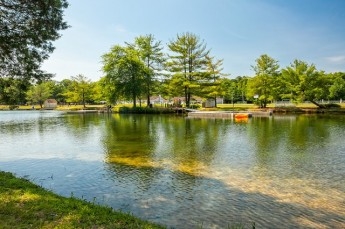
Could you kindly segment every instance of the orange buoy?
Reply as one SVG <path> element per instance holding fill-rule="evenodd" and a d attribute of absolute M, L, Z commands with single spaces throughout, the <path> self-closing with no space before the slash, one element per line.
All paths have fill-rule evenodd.
<path fill-rule="evenodd" d="M 247 113 L 236 113 L 238 114 L 234 114 L 234 118 L 235 122 L 244 122 L 244 123 L 248 122 L 248 118 L 251 116 Z"/>
<path fill-rule="evenodd" d="M 245 113 L 236 113 L 238 114 L 234 114 L 234 117 L 237 119 L 242 119 L 240 118 L 244 119 L 247 119 L 249 116 L 249 114 Z"/>

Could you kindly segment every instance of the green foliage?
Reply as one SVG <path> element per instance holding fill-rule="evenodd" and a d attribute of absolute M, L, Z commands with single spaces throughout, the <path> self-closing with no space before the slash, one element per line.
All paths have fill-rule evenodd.
<path fill-rule="evenodd" d="M 199 37 L 192 33 L 185 33 L 180 35 L 178 33 L 176 40 L 172 41 L 168 44 L 168 48 L 172 53 L 169 57 L 169 59 L 166 64 L 167 70 L 172 73 L 172 78 L 167 82 L 170 84 L 169 89 L 171 92 L 171 94 L 177 95 L 183 91 L 187 107 L 189 107 L 192 96 L 192 94 L 198 93 L 200 90 L 201 84 L 207 82 L 209 78 L 208 77 L 209 75 L 206 70 L 207 68 L 207 62 L 206 58 L 210 51 L 206 49 L 206 45 Z"/>
<path fill-rule="evenodd" d="M 256 61 L 256 65 L 252 67 L 255 72 L 255 77 L 248 81 L 248 89 L 247 94 L 249 97 L 253 97 L 257 94 L 259 96 L 258 101 L 261 107 L 266 107 L 269 100 L 277 99 L 277 93 L 275 93 L 276 88 L 277 90 L 276 84 L 279 74 L 278 70 L 279 68 L 278 61 L 277 61 L 270 57 L 266 54 L 259 57 Z"/>
<path fill-rule="evenodd" d="M 208 54 L 206 57 L 206 70 L 207 82 L 202 84 L 202 87 L 201 94 L 198 95 L 201 96 L 208 98 L 213 98 L 215 102 L 215 107 L 217 107 L 217 97 L 222 96 L 220 95 L 224 94 L 225 90 L 222 90 L 221 83 L 224 78 L 221 78 L 227 76 L 227 74 L 222 73 L 223 69 L 222 64 L 223 66 L 223 60 L 215 60 L 215 57 L 210 57 Z"/>
<path fill-rule="evenodd" d="M 345 73 L 340 72 L 336 72 L 338 73 L 329 74 L 330 85 L 329 90 L 329 99 L 334 99 L 345 98 Z"/>
<path fill-rule="evenodd" d="M 110 104 L 116 104 L 117 100 L 120 98 L 118 93 L 116 92 L 115 85 L 111 83 L 111 82 L 108 77 L 103 77 L 99 80 L 99 84 L 102 89 L 102 93 L 105 100 Z"/>
<path fill-rule="evenodd" d="M 133 101 L 133 106 L 136 107 L 137 97 L 141 95 L 143 91 L 143 86 L 145 79 L 144 75 L 150 74 L 150 70 L 146 66 L 140 58 L 140 53 L 131 46 L 123 47 L 119 45 L 114 45 L 110 52 L 103 55 L 103 70 L 105 74 L 105 84 L 109 86 L 113 94 L 109 97 L 117 98 L 122 97 Z"/>
<path fill-rule="evenodd" d="M 243 76 L 239 76 L 234 79 L 236 86 L 235 91 L 236 89 L 234 98 L 235 102 L 239 101 L 243 103 L 245 102 L 246 98 L 246 91 L 249 77 Z"/>
<path fill-rule="evenodd" d="M 26 92 L 30 86 L 30 83 L 26 80 L 13 78 L 11 77 L 7 77 L 1 78 L 0 76 L 0 103 L 3 103 L 9 105 L 15 105 L 22 104 L 26 103 Z"/>
<path fill-rule="evenodd" d="M 328 79 L 322 71 L 318 71 L 314 65 L 310 65 L 303 61 L 298 60 L 294 60 L 292 64 L 285 69 L 282 70 L 282 75 L 283 81 L 286 85 L 286 90 L 291 93 L 291 99 L 300 102 L 307 100 L 312 102 L 319 106 L 321 106 L 314 101 L 324 98 L 327 98 L 327 96 L 329 81 Z"/>
<path fill-rule="evenodd" d="M 158 108 L 140 107 L 120 107 L 119 109 L 119 113 L 128 114 L 169 114 L 174 113 L 174 110 L 166 108 Z"/>
<path fill-rule="evenodd" d="M 49 81 L 51 85 L 51 93 L 52 93 L 51 97 L 55 99 L 58 103 L 62 104 L 66 102 L 66 99 L 64 95 L 65 90 L 66 92 L 67 86 L 65 86 L 65 82 L 70 81 L 71 80 L 65 79 L 60 82 L 58 81 Z"/>
<path fill-rule="evenodd" d="M 61 197 L 38 186 L 33 184 L 27 180 L 15 178 L 11 173 L 0 172 L 0 220 L 1 228 L 113 228 L 117 229 L 134 228 L 164 228 L 164 227 L 136 218 L 127 213 L 115 212 L 112 208 L 101 206 L 72 197 L 70 198 Z"/>
<path fill-rule="evenodd" d="M 27 96 L 27 100 L 33 104 L 38 103 L 42 109 L 43 104 L 45 100 L 51 97 L 52 93 L 52 86 L 53 86 L 51 82 L 43 82 L 41 83 L 30 87 L 26 94 Z"/>
<path fill-rule="evenodd" d="M 98 104 L 106 100 L 106 96 L 103 90 L 102 84 L 101 81 L 96 81 L 98 82 L 92 82 L 90 86 L 91 86 L 91 91 L 92 89 L 90 100 L 91 101 L 94 103 L 98 103 Z"/>
<path fill-rule="evenodd" d="M 50 76 L 40 70 L 40 66 L 43 61 L 49 57 L 49 55 L 54 49 L 52 42 L 56 40 L 60 37 L 59 31 L 68 28 L 67 24 L 63 20 L 63 10 L 69 6 L 66 0 L 37 0 L 33 1 L 13 0 L 1 0 L 0 6 L 0 76 L 5 77 L 21 77 L 27 79 L 35 78 L 40 80 Z"/>
<path fill-rule="evenodd" d="M 237 102 L 240 101 L 243 103 L 245 102 L 245 94 L 248 78 L 244 77 L 238 77 L 235 79 L 223 79 L 221 82 L 221 87 L 222 95 L 225 101 L 228 102 L 232 103 L 232 104 Z"/>
<path fill-rule="evenodd" d="M 157 86 L 156 82 L 159 75 L 162 70 L 163 65 L 165 60 L 164 55 L 162 51 L 163 48 L 160 41 L 156 41 L 153 35 L 149 34 L 150 35 L 140 36 L 135 38 L 135 43 L 129 46 L 137 50 L 140 58 L 143 62 L 147 68 L 146 74 L 144 74 L 143 79 L 143 83 L 142 87 L 143 89 L 143 93 L 146 97 L 147 101 L 147 106 L 150 106 L 150 97 L 155 90 Z"/>
<path fill-rule="evenodd" d="M 94 92 L 92 89 L 92 85 L 90 80 L 84 76 L 82 75 L 72 76 L 70 82 L 67 82 L 71 85 L 68 85 L 67 89 L 64 94 L 66 98 L 66 102 L 73 103 L 81 103 L 85 109 L 86 105 L 86 101 L 90 100 Z"/>
<path fill-rule="evenodd" d="M 197 109 L 201 108 L 201 105 L 199 104 L 191 104 L 190 107 L 192 109 Z"/>
<path fill-rule="evenodd" d="M 337 109 L 342 107 L 338 104 L 330 103 L 328 104 L 323 104 L 324 108 L 328 109 L 331 108 L 336 108 Z"/>

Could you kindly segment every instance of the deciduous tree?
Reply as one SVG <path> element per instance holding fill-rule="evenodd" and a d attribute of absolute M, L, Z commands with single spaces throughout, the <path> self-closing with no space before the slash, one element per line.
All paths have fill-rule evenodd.
<path fill-rule="evenodd" d="M 331 83 L 331 85 L 329 89 L 329 98 L 332 99 L 345 99 L 345 73 L 343 72 L 335 72 L 337 73 L 328 74 L 329 79 Z"/>
<path fill-rule="evenodd" d="M 291 65 L 282 70 L 283 82 L 287 85 L 287 89 L 291 92 L 292 99 L 299 102 L 302 102 L 306 100 L 311 102 L 319 107 L 323 106 L 316 101 L 327 97 L 329 90 L 330 83 L 325 75 L 323 71 L 318 71 L 313 63 L 310 65 L 303 61 L 295 59 Z"/>
<path fill-rule="evenodd" d="M 31 85 L 27 80 L 13 78 L 11 77 L 5 77 L 1 78 L 0 76 L 0 103 L 3 103 L 9 105 L 13 105 L 24 104 L 26 101 L 26 92 Z"/>
<path fill-rule="evenodd" d="M 29 90 L 28 90 L 26 94 L 27 96 L 27 100 L 34 104 L 37 103 L 39 104 L 42 109 L 44 101 L 48 99 L 52 94 L 52 83 L 50 82 L 42 82 L 42 83 L 31 86 Z"/>
<path fill-rule="evenodd" d="M 39 69 L 42 63 L 54 49 L 52 42 L 56 40 L 60 37 L 59 31 L 68 28 L 67 24 L 63 20 L 63 11 L 68 5 L 67 0 L 0 0 L 0 77 L 10 77 L 35 78 L 40 80 L 49 76 Z"/>
<path fill-rule="evenodd" d="M 142 94 L 143 89 L 144 75 L 150 74 L 148 69 L 143 62 L 140 57 L 140 53 L 135 49 L 131 46 L 123 47 L 119 45 L 116 45 L 111 48 L 110 52 L 103 55 L 103 70 L 105 74 L 105 82 L 110 88 L 110 92 L 115 93 L 109 97 L 116 98 L 122 97 L 126 99 L 131 99 L 133 102 L 133 107 L 136 107 L 136 102 L 138 97 Z"/>
<path fill-rule="evenodd" d="M 90 99 L 92 95 L 92 93 L 91 80 L 84 76 L 80 74 L 79 75 L 71 77 L 71 84 L 68 89 L 64 94 L 66 97 L 67 102 L 70 102 L 81 103 L 85 109 L 86 105 L 86 101 Z"/>

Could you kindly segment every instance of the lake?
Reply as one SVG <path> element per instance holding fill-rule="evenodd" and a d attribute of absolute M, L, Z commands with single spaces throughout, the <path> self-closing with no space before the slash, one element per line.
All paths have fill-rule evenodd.
<path fill-rule="evenodd" d="M 241 123 L 231 119 L 201 119 L 170 115 L 68 114 L 56 111 L 1 111 L 0 116 L 0 170 L 12 172 L 18 176 L 25 177 L 38 184 L 63 196 L 74 196 L 132 214 L 136 216 L 174 228 L 223 228 L 240 223 L 249 228 L 254 221 L 257 228 L 345 228 L 345 116 L 337 115 L 275 115 L 268 117 L 253 117 Z"/>

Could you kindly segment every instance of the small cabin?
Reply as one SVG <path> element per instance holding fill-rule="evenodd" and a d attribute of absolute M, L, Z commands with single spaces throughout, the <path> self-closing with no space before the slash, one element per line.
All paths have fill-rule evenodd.
<path fill-rule="evenodd" d="M 48 99 L 44 102 L 43 107 L 44 105 L 44 109 L 53 109 L 57 108 L 57 101 L 54 99 Z"/>

